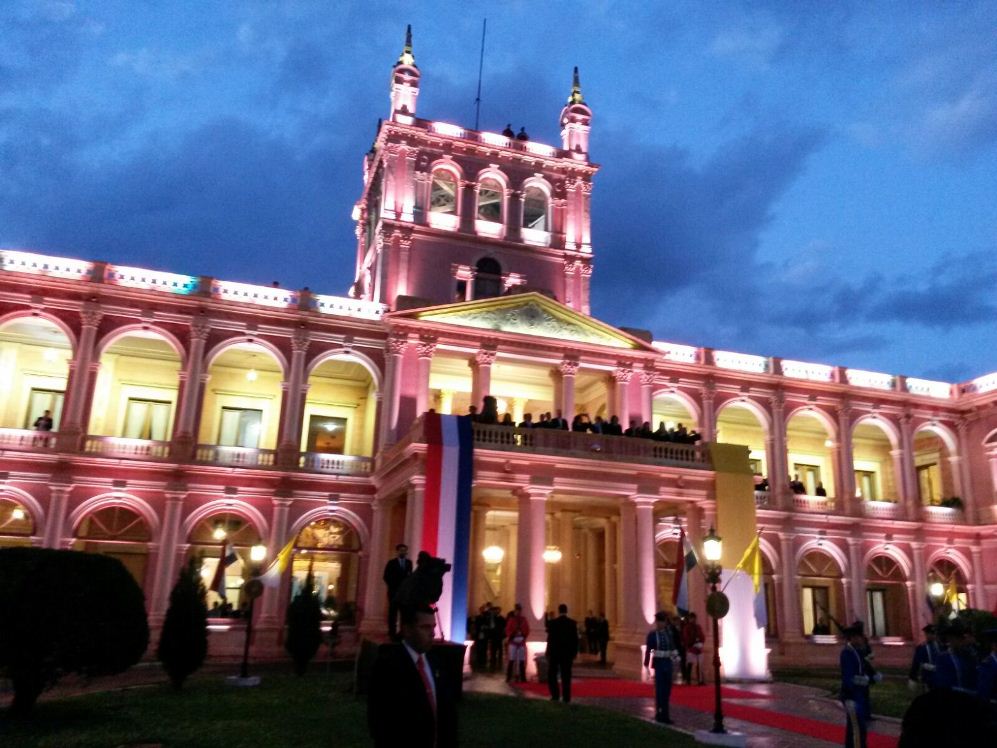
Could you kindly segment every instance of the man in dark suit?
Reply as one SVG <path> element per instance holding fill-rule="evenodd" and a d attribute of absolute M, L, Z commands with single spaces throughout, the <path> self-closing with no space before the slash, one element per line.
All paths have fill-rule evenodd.
<path fill-rule="evenodd" d="M 405 606 L 401 612 L 401 642 L 381 645 L 373 668 L 368 699 L 368 724 L 375 746 L 386 748 L 449 748 L 457 745 L 456 686 L 439 667 L 432 648 L 436 620 L 434 610 L 428 606 L 414 607 Z"/>
<path fill-rule="evenodd" d="M 398 607 L 395 602 L 395 596 L 401 584 L 413 571 L 412 561 L 407 558 L 408 548 L 405 544 L 401 543 L 396 546 L 397 557 L 387 562 L 383 574 L 383 580 L 387 586 L 388 606 L 388 633 L 392 640 L 397 640 L 397 631 Z"/>
<path fill-rule="evenodd" d="M 576 622 L 567 616 L 567 606 L 563 603 L 558 606 L 558 617 L 549 620 L 547 627 L 547 643 L 546 654 L 548 666 L 548 684 L 552 702 L 560 699 L 563 690 L 563 701 L 568 704 L 571 699 L 572 664 L 578 653 L 578 631 Z M 558 678 L 559 672 L 561 684 L 559 689 Z"/>

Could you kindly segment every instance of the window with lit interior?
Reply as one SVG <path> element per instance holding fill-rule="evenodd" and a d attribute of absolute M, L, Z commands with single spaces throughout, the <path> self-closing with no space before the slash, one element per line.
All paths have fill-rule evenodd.
<path fill-rule="evenodd" d="M 524 194 L 523 227 L 538 231 L 548 231 L 548 203 L 546 193 L 538 187 L 532 186 L 526 188 Z"/>
<path fill-rule="evenodd" d="M 479 220 L 498 223 L 502 223 L 502 209 L 503 187 L 496 179 L 486 178 L 479 183 L 477 216 Z"/>
<path fill-rule="evenodd" d="M 452 173 L 446 170 L 433 171 L 430 198 L 430 213 L 457 214 L 457 180 Z"/>

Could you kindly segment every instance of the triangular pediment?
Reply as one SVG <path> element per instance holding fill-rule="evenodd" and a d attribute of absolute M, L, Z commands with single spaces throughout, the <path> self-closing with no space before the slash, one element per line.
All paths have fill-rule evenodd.
<path fill-rule="evenodd" d="M 526 335 L 593 345 L 635 350 L 649 349 L 645 343 L 616 328 L 582 314 L 539 293 L 531 292 L 509 296 L 492 298 L 396 313 L 390 316 L 411 318 L 430 323 L 438 323 L 520 335 Z"/>

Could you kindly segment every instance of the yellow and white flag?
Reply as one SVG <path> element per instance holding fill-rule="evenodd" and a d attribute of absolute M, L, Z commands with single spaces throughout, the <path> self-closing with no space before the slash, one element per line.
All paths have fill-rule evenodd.
<path fill-rule="evenodd" d="M 754 615 L 757 626 L 764 629 L 767 625 L 767 611 L 763 581 L 763 560 L 760 545 L 760 536 L 756 535 L 746 549 L 735 569 L 743 571 L 751 577 L 755 594 L 754 601 Z"/>
<path fill-rule="evenodd" d="M 275 588 L 279 587 L 282 576 L 287 568 L 293 553 L 295 539 L 293 536 L 284 547 L 279 551 L 277 555 L 264 572 L 259 578 L 260 582 L 267 587 Z"/>

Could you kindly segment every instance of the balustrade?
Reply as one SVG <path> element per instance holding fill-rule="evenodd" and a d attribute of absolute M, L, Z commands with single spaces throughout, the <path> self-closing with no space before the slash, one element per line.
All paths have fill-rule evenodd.
<path fill-rule="evenodd" d="M 830 497 L 814 496 L 803 494 L 793 494 L 793 506 L 795 510 L 808 513 L 828 513 L 835 511 L 835 499 Z"/>
<path fill-rule="evenodd" d="M 31 450 L 55 450 L 59 434 L 55 432 L 48 432 L 25 429 L 0 428 L 0 449 Z"/>
<path fill-rule="evenodd" d="M 948 524 L 960 524 L 965 522 L 965 516 L 962 509 L 951 507 L 930 505 L 922 507 L 922 516 L 923 520 L 929 523 Z"/>
<path fill-rule="evenodd" d="M 150 440 L 131 438 L 86 435 L 83 450 L 87 454 L 96 454 L 107 457 L 115 457 L 135 459 L 168 459 L 171 455 L 171 443 L 167 441 Z"/>
<path fill-rule="evenodd" d="M 904 513 L 902 505 L 898 502 L 868 500 L 861 503 L 864 516 L 871 518 L 896 519 L 903 518 Z"/>

